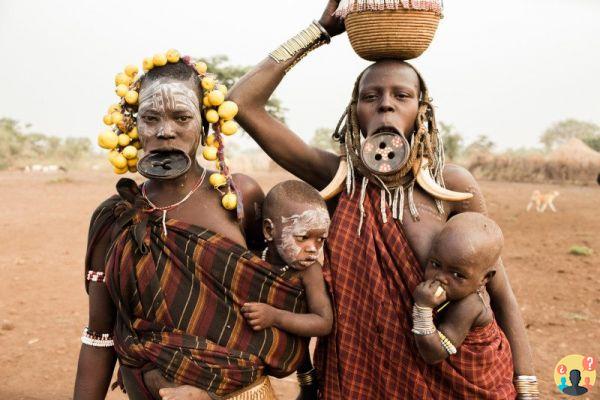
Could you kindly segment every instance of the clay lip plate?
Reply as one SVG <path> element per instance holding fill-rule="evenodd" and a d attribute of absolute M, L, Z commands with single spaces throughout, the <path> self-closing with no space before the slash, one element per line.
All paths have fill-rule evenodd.
<path fill-rule="evenodd" d="M 367 168 L 375 174 L 388 175 L 396 173 L 405 165 L 408 160 L 410 151 L 410 145 L 404 136 L 400 134 L 392 132 L 381 132 L 367 138 L 363 143 L 361 147 L 361 158 Z"/>
<path fill-rule="evenodd" d="M 192 161 L 190 157 L 184 152 L 180 150 L 171 150 L 167 151 L 156 151 L 146 154 L 138 163 L 138 171 L 145 177 L 151 179 L 174 179 L 184 174 L 190 169 Z"/>

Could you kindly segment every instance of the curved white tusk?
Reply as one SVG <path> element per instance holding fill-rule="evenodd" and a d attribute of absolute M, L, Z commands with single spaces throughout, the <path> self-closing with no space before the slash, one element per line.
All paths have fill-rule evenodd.
<path fill-rule="evenodd" d="M 337 171 L 334 177 L 327 187 L 324 188 L 320 193 L 320 194 L 324 200 L 329 200 L 337 195 L 342 192 L 347 175 L 347 169 L 348 165 L 346 160 L 341 157 L 339 166 Z"/>
<path fill-rule="evenodd" d="M 473 193 L 468 193 L 452 191 L 442 187 L 432 177 L 429 170 L 429 161 L 426 157 L 421 160 L 417 160 L 413 166 L 413 172 L 419 185 L 420 185 L 422 189 L 436 198 L 441 200 L 457 202 L 467 200 L 473 197 Z"/>

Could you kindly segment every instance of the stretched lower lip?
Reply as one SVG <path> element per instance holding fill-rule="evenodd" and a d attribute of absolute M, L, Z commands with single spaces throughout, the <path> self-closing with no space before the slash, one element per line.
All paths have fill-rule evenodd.
<path fill-rule="evenodd" d="M 391 133 L 400 135 L 401 134 L 399 130 L 397 128 L 393 127 L 385 126 L 386 127 L 381 127 L 375 130 L 371 135 L 374 135 L 380 133 Z"/>

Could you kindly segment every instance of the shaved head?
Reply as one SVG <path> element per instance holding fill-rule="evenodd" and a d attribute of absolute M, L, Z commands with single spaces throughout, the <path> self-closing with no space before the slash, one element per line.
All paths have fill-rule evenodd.
<path fill-rule="evenodd" d="M 451 264 L 475 266 L 483 272 L 494 266 L 500 256 L 504 242 L 503 234 L 500 228 L 494 221 L 480 213 L 466 212 L 452 217 L 437 236 L 434 244 L 435 250 L 438 254 L 443 252 Z"/>
<path fill-rule="evenodd" d="M 325 203 L 318 191 L 311 186 L 304 182 L 296 180 L 288 180 L 280 183 L 273 187 L 268 193 L 263 203 L 263 219 L 269 219 L 274 220 L 296 214 L 305 210 L 319 208 L 327 210 Z"/>

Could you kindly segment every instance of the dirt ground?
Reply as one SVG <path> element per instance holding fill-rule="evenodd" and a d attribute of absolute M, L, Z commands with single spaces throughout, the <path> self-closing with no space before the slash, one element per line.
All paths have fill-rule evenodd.
<path fill-rule="evenodd" d="M 71 399 L 80 342 L 80 331 L 87 321 L 87 300 L 83 284 L 83 262 L 89 218 L 94 208 L 114 191 L 115 177 L 101 172 L 57 174 L 29 174 L 12 172 L 0 174 L 0 320 L 0 399 Z M 541 383 L 543 398 L 561 398 L 553 382 L 554 365 L 564 356 L 570 354 L 600 355 L 600 276 L 599 272 L 600 248 L 600 186 L 580 187 L 483 182 L 482 186 L 488 202 L 491 215 L 503 228 L 506 239 L 504 259 L 514 290 L 522 308 L 534 353 L 536 371 Z M 535 188 L 547 192 L 557 189 L 562 194 L 556 199 L 557 213 L 548 212 L 541 214 L 524 211 L 530 195 Z M 274 383 L 282 399 L 293 398 L 296 390 L 294 377 Z M 253 174 L 266 189 L 285 177 L 284 175 Z M 595 253 L 588 257 L 569 255 L 571 245 L 583 245 L 594 249 Z M 587 398 L 600 398 L 600 381 Z M 115 392 L 109 394 L 108 399 L 124 399 L 125 395 Z"/>

